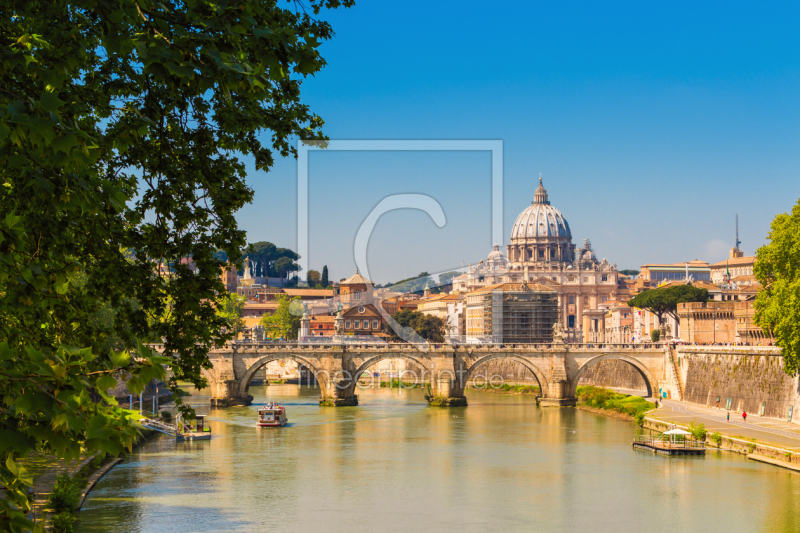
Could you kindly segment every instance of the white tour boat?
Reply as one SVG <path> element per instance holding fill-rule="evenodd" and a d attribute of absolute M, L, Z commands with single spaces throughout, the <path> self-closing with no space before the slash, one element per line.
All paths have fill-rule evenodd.
<path fill-rule="evenodd" d="M 280 427 L 286 425 L 287 421 L 288 421 L 285 410 L 286 407 L 275 405 L 269 407 L 265 407 L 258 409 L 257 427 Z"/>

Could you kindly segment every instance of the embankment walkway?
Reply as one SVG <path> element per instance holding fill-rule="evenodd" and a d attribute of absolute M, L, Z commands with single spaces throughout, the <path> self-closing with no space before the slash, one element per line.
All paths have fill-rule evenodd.
<path fill-rule="evenodd" d="M 731 419 L 729 423 L 726 419 L 727 410 L 702 406 L 694 404 L 665 399 L 660 401 L 659 409 L 649 412 L 646 417 L 664 422 L 688 426 L 693 420 L 699 423 L 703 423 L 709 433 L 718 432 L 727 437 L 754 439 L 760 443 L 800 453 L 800 425 L 763 417 L 748 413 L 746 424 L 742 419 L 740 412 L 730 411 Z"/>

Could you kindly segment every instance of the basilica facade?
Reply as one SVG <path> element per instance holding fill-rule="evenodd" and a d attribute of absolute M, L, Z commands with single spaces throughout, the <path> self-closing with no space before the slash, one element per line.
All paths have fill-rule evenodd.
<path fill-rule="evenodd" d="M 604 313 L 606 305 L 619 299 L 624 287 L 615 264 L 610 264 L 606 259 L 598 260 L 587 238 L 580 249 L 573 242 L 569 224 L 561 212 L 550 204 L 541 176 L 533 201 L 517 218 L 511 231 L 510 240 L 505 255 L 497 244 L 487 258 L 476 265 L 470 265 L 466 273 L 453 278 L 453 290 L 464 293 L 475 291 L 487 286 L 503 283 L 523 283 L 545 285 L 557 290 L 558 298 L 559 318 L 568 335 L 575 340 L 591 341 L 590 332 L 596 331 Z"/>

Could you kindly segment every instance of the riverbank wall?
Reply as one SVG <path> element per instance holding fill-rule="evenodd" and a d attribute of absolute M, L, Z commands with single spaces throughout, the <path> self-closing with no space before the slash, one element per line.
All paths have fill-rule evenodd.
<path fill-rule="evenodd" d="M 793 469 L 800 467 L 800 455 L 791 450 L 774 446 L 767 445 L 759 442 L 721 434 L 718 443 L 711 439 L 710 433 L 706 435 L 705 445 L 709 450 L 714 448 L 733 452 L 748 456 L 754 454 L 769 458 L 780 463 L 786 463 L 777 466 L 792 465 Z M 689 427 L 678 424 L 669 424 L 659 420 L 645 417 L 642 426 L 645 430 L 650 430 L 655 434 L 659 434 L 673 427 L 677 427 L 688 431 Z"/>
<path fill-rule="evenodd" d="M 800 424 L 800 385 L 797 377 L 788 376 L 783 370 L 783 360 L 778 347 L 727 347 L 681 346 L 674 350 L 672 354 L 683 394 L 683 401 L 706 406 L 716 407 L 738 413 L 744 411 L 764 417 Z"/>

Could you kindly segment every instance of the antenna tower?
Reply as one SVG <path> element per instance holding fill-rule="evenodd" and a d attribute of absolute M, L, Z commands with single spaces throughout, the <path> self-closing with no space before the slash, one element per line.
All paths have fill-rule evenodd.
<path fill-rule="evenodd" d="M 739 239 L 739 226 L 738 215 L 737 213 L 735 219 L 736 221 L 735 226 L 736 230 L 735 247 L 738 251 L 741 242 Z"/>

